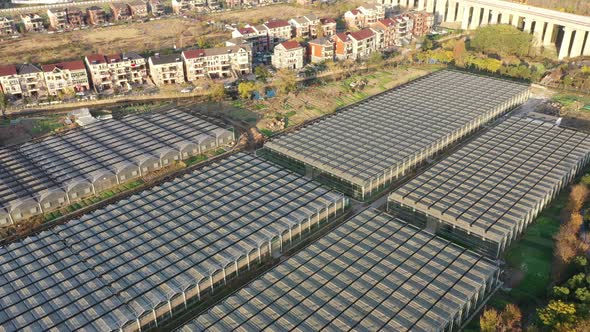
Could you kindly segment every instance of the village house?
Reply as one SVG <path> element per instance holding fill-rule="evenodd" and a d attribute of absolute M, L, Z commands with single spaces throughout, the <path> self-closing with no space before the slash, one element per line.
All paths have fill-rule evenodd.
<path fill-rule="evenodd" d="M 147 3 L 140 0 L 141 1 L 135 1 L 128 3 L 127 4 L 130 13 L 132 18 L 137 19 L 145 18 L 149 16 L 148 10 Z"/>
<path fill-rule="evenodd" d="M 322 32 L 322 36 L 325 37 L 330 37 L 336 34 L 336 28 L 337 24 L 335 20 L 331 18 L 321 18 L 320 21 Z"/>
<path fill-rule="evenodd" d="M 165 7 L 163 3 L 159 0 L 151 0 L 149 1 L 148 2 L 148 7 L 149 11 L 152 16 L 157 17 L 161 16 L 165 14 Z"/>
<path fill-rule="evenodd" d="M 372 29 L 379 28 L 383 29 L 383 33 L 382 48 L 385 49 L 390 49 L 400 44 L 397 41 L 397 29 L 398 21 L 390 18 L 386 18 L 381 20 L 380 20 L 371 26 Z"/>
<path fill-rule="evenodd" d="M 36 99 L 41 98 L 47 96 L 47 90 L 44 77 L 43 72 L 40 68 L 34 65 L 30 64 L 20 64 L 16 65 L 16 69 L 21 88 L 22 96 Z"/>
<path fill-rule="evenodd" d="M 304 16 L 293 18 L 288 21 L 292 28 L 292 37 L 301 38 L 317 38 L 317 29 L 320 24 L 320 20 L 313 14 L 309 14 Z"/>
<path fill-rule="evenodd" d="M 170 55 L 156 55 L 149 58 L 148 62 L 149 72 L 154 84 L 160 86 L 170 84 L 179 84 L 184 82 L 184 74 L 182 56 L 175 54 Z"/>
<path fill-rule="evenodd" d="M 104 9 L 100 7 L 96 6 L 93 6 L 87 9 L 88 25 L 102 25 L 106 23 L 107 21 L 107 15 Z"/>
<path fill-rule="evenodd" d="M 42 65 L 42 69 L 44 73 L 45 82 L 48 90 L 49 95 L 58 96 L 56 95 L 78 92 L 84 92 L 90 90 L 90 85 L 84 62 L 80 60 L 78 61 L 64 62 L 52 64 Z"/>
<path fill-rule="evenodd" d="M 92 86 L 96 92 L 100 92 L 111 89 L 113 87 L 112 84 L 111 77 L 106 59 L 104 55 L 100 54 L 92 54 L 86 56 L 84 60 L 86 66 L 92 83 Z"/>
<path fill-rule="evenodd" d="M 281 43 L 274 48 L 274 52 L 272 58 L 272 64 L 275 68 L 280 69 L 286 69 L 295 70 L 303 68 L 304 62 L 305 49 L 296 40 L 291 40 Z"/>
<path fill-rule="evenodd" d="M 109 4 L 109 7 L 111 11 L 111 16 L 112 20 L 116 22 L 119 21 L 123 21 L 132 19 L 132 13 L 130 8 L 127 4 L 123 3 L 120 3 L 114 2 Z"/>
<path fill-rule="evenodd" d="M 195 10 L 201 12 L 206 10 L 208 6 L 207 0 L 172 0 L 171 4 L 174 13 L 178 15 L 186 12 Z"/>
<path fill-rule="evenodd" d="M 22 98 L 22 92 L 19 79 L 18 77 L 17 70 L 15 65 L 5 65 L 0 67 L 0 88 L 3 93 L 8 96 L 14 98 Z"/>
<path fill-rule="evenodd" d="M 187 50 L 181 53 L 187 82 L 191 82 L 205 78 L 216 79 L 237 78 L 252 72 L 252 52 L 249 46 L 246 45 L 242 46 L 232 46 L 215 48 Z"/>
<path fill-rule="evenodd" d="M 269 49 L 269 31 L 264 25 L 252 26 L 247 25 L 243 28 L 235 29 L 232 32 L 232 40 L 229 42 L 234 45 L 246 44 L 250 46 L 250 47 L 254 53 L 263 52 L 267 52 Z"/>
<path fill-rule="evenodd" d="M 16 34 L 17 32 L 15 28 L 14 20 L 12 18 L 8 17 L 0 17 L 0 36 L 10 36 Z"/>
<path fill-rule="evenodd" d="M 391 17 L 392 20 L 396 21 L 396 46 L 400 46 L 408 44 L 413 38 L 413 21 L 412 17 L 406 14 L 402 14 Z"/>
<path fill-rule="evenodd" d="M 66 29 L 68 25 L 66 8 L 49 8 L 51 9 L 47 9 L 47 14 L 49 22 L 50 27 L 55 30 L 64 30 Z"/>
<path fill-rule="evenodd" d="M 434 15 L 424 11 L 419 12 L 411 12 L 407 14 L 411 19 L 413 23 L 411 28 L 412 34 L 416 38 L 424 36 L 431 32 L 434 24 Z"/>
<path fill-rule="evenodd" d="M 379 5 L 372 4 L 370 5 L 366 5 L 360 6 L 355 9 L 348 11 L 344 14 L 344 19 L 348 28 L 351 29 L 362 29 L 367 27 L 370 25 L 375 23 L 380 20 L 385 18 L 385 12 L 383 7 Z"/>
<path fill-rule="evenodd" d="M 334 42 L 328 37 L 322 37 L 308 42 L 307 51 L 307 57 L 311 63 L 320 63 L 326 61 L 330 61 L 334 60 Z"/>
<path fill-rule="evenodd" d="M 125 65 L 124 67 L 127 73 L 128 81 L 134 84 L 145 84 L 148 78 L 147 67 L 147 63 L 145 58 L 137 53 L 133 52 L 127 52 L 121 54 L 121 59 Z"/>
<path fill-rule="evenodd" d="M 68 25 L 70 29 L 74 29 L 80 27 L 85 26 L 85 17 L 84 13 L 81 9 L 73 7 L 69 7 L 66 11 L 67 13 L 67 17 Z"/>
<path fill-rule="evenodd" d="M 40 15 L 36 14 L 23 14 L 25 15 L 21 15 L 21 18 L 23 26 L 25 32 L 41 32 L 45 31 L 45 27 L 44 24 L 43 19 Z"/>
<path fill-rule="evenodd" d="M 385 37 L 386 29 L 378 25 L 373 24 L 369 29 L 370 30 L 374 33 L 375 43 L 375 49 L 377 50 L 381 50 L 385 49 Z"/>
<path fill-rule="evenodd" d="M 375 34 L 371 29 L 364 29 L 359 31 L 335 34 L 334 38 L 335 44 L 335 58 L 338 60 L 357 60 L 368 57 L 372 53 L 377 50 Z"/>
<path fill-rule="evenodd" d="M 282 20 L 273 20 L 263 24 L 267 28 L 269 40 L 269 52 L 278 44 L 291 39 L 291 26 L 288 21 Z"/>

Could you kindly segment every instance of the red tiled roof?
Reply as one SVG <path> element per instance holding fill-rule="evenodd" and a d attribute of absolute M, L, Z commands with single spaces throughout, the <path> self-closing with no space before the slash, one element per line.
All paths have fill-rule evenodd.
<path fill-rule="evenodd" d="M 355 14 L 355 16 L 359 14 L 361 12 L 357 9 L 353 9 L 350 11 L 354 16 Z"/>
<path fill-rule="evenodd" d="M 372 37 L 375 34 L 369 29 L 364 29 L 362 30 L 350 33 L 350 36 L 356 40 L 361 40 Z"/>
<path fill-rule="evenodd" d="M 0 66 L 0 76 L 6 76 L 15 75 L 17 74 L 17 70 L 15 65 L 3 65 L 5 66 Z"/>
<path fill-rule="evenodd" d="M 383 25 L 389 27 L 395 25 L 396 25 L 396 21 L 390 18 L 386 18 L 378 21 L 379 22 Z"/>
<path fill-rule="evenodd" d="M 272 20 L 274 21 L 270 21 L 264 24 L 267 28 L 271 29 L 289 26 L 291 25 L 286 21 L 284 20 Z"/>
<path fill-rule="evenodd" d="M 294 49 L 300 47 L 300 43 L 294 40 L 290 40 L 282 43 L 280 44 L 287 50 Z"/>
<path fill-rule="evenodd" d="M 71 70 L 84 70 L 85 68 L 83 61 L 80 60 L 76 61 L 64 62 L 52 64 L 42 65 L 42 68 L 44 72 L 49 72 L 53 71 L 56 67 L 60 69 Z"/>
<path fill-rule="evenodd" d="M 86 60 L 87 59 L 89 63 L 106 63 L 106 60 L 104 55 L 100 54 L 93 54 L 86 56 Z"/>
<path fill-rule="evenodd" d="M 320 20 L 322 24 L 332 23 L 336 23 L 336 21 L 332 18 L 324 18 L 320 19 Z"/>
<path fill-rule="evenodd" d="M 200 57 L 205 56 L 205 50 L 201 49 L 195 49 L 191 50 L 187 50 L 183 51 L 184 57 L 188 59 L 191 59 Z"/>
<path fill-rule="evenodd" d="M 116 62 L 121 60 L 121 59 L 120 55 L 116 54 L 106 55 L 105 57 L 108 63 L 113 62 L 113 59 Z"/>
<path fill-rule="evenodd" d="M 245 34 L 255 33 L 254 32 L 256 31 L 252 28 L 250 27 L 246 27 L 244 28 L 238 29 L 239 32 L 244 35 Z"/>
<path fill-rule="evenodd" d="M 345 41 L 346 41 L 348 37 L 348 33 L 344 32 L 340 33 L 339 33 L 334 36 L 338 37 L 340 40 Z"/>

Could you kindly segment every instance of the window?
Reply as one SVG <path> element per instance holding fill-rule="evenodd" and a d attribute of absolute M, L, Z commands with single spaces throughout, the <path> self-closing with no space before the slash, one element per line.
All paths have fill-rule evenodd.
<path fill-rule="evenodd" d="M 159 164 L 158 163 L 154 163 L 153 166 L 154 168 L 158 168 L 159 166 Z"/>
<path fill-rule="evenodd" d="M 90 188 L 85 188 L 84 191 L 85 194 L 90 193 Z"/>
<path fill-rule="evenodd" d="M 126 178 L 126 176 L 125 175 L 121 175 L 120 178 L 120 180 L 125 180 Z"/>
<path fill-rule="evenodd" d="M 8 223 L 8 219 L 6 218 L 0 218 L 0 224 L 4 224 Z"/>
<path fill-rule="evenodd" d="M 58 199 L 58 203 L 64 203 L 65 199 L 63 197 L 59 197 Z"/>
<path fill-rule="evenodd" d="M 50 208 L 51 207 L 51 203 L 49 202 L 45 203 L 44 203 L 43 207 L 46 208 Z"/>
<path fill-rule="evenodd" d="M 18 213 L 15 213 L 15 218 L 19 219 L 22 218 L 22 214 L 20 212 L 16 212 Z"/>
<path fill-rule="evenodd" d="M 136 176 L 137 175 L 137 171 L 132 171 L 131 175 L 132 173 L 132 176 Z"/>
<path fill-rule="evenodd" d="M 34 207 L 32 208 L 28 211 L 32 214 L 38 213 L 37 212 L 37 207 Z"/>
<path fill-rule="evenodd" d="M 148 172 L 148 168 L 147 167 L 143 167 L 142 170 L 144 173 L 147 172 Z"/>
<path fill-rule="evenodd" d="M 75 192 L 74 192 L 70 194 L 71 198 L 77 198 L 78 196 L 79 195 Z"/>

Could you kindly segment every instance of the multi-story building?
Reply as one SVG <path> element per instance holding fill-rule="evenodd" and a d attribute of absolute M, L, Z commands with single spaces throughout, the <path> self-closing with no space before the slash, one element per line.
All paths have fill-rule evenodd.
<path fill-rule="evenodd" d="M 128 52 L 121 54 L 121 59 L 125 64 L 125 66 L 129 82 L 133 84 L 145 84 L 148 78 L 147 69 L 147 64 L 146 59 L 142 56 L 134 52 Z"/>
<path fill-rule="evenodd" d="M 132 17 L 132 18 L 137 19 L 145 18 L 149 15 L 148 11 L 148 7 L 147 3 L 140 0 L 139 1 L 135 1 L 128 3 L 127 4 L 130 13 Z"/>
<path fill-rule="evenodd" d="M 375 33 L 370 29 L 365 29 L 354 32 L 340 33 L 335 35 L 334 39 L 335 43 L 335 58 L 338 60 L 356 60 L 365 58 L 375 51 L 377 50 L 376 39 Z"/>
<path fill-rule="evenodd" d="M 232 30 L 232 39 L 236 40 L 232 43 L 236 45 L 243 43 L 248 44 L 254 53 L 263 52 L 268 52 L 270 47 L 269 42 L 269 31 L 264 25 L 260 25 L 254 26 L 247 25 L 243 28 L 237 29 Z M 236 39 L 241 39 L 241 41 L 237 41 Z"/>
<path fill-rule="evenodd" d="M 86 69 L 83 61 L 77 61 L 65 62 L 52 64 L 42 65 L 42 69 L 44 73 L 45 82 L 48 90 L 49 95 L 54 95 L 65 94 L 73 92 L 83 92 L 90 89 L 90 84 Z"/>
<path fill-rule="evenodd" d="M 282 20 L 273 20 L 268 22 L 264 23 L 264 27 L 266 27 L 268 32 L 269 42 L 269 52 L 278 44 L 291 39 L 291 26 L 288 21 Z"/>
<path fill-rule="evenodd" d="M 432 30 L 434 22 L 434 17 L 431 13 L 423 11 L 418 12 L 410 12 L 406 14 L 411 18 L 412 22 L 413 20 L 413 25 L 411 30 L 414 37 L 420 37 L 429 34 Z"/>
<path fill-rule="evenodd" d="M 322 37 L 308 42 L 307 51 L 307 55 L 310 62 L 315 63 L 320 63 L 326 61 L 330 61 L 334 60 L 334 53 L 335 49 L 334 46 L 334 42 L 328 37 Z"/>
<path fill-rule="evenodd" d="M 235 78 L 252 73 L 252 52 L 249 46 L 245 45 L 240 46 L 233 46 L 217 48 L 188 50 L 182 52 L 182 58 L 186 75 L 186 80 L 190 82 L 206 78 L 214 79 Z"/>
<path fill-rule="evenodd" d="M 102 25 L 106 23 L 107 21 L 107 15 L 104 9 L 100 7 L 96 6 L 91 6 L 93 7 L 87 8 L 87 10 L 88 24 L 93 25 Z"/>
<path fill-rule="evenodd" d="M 105 56 L 102 54 L 92 54 L 86 56 L 84 60 L 87 69 L 92 83 L 92 86 L 96 92 L 100 92 L 106 90 L 112 89 L 113 88 L 110 74 L 107 62 Z"/>
<path fill-rule="evenodd" d="M 292 28 L 292 36 L 299 38 L 317 38 L 317 29 L 320 24 L 320 20 L 313 14 L 309 14 L 304 16 L 293 18 L 288 21 Z"/>
<path fill-rule="evenodd" d="M 21 87 L 22 95 L 24 97 L 28 97 L 36 99 L 41 98 L 47 96 L 47 90 L 44 77 L 43 72 L 40 68 L 34 65 L 30 64 L 20 64 L 16 66 L 17 73 Z"/>
<path fill-rule="evenodd" d="M 321 18 L 320 21 L 322 31 L 321 35 L 324 37 L 330 37 L 336 34 L 336 30 L 337 22 L 332 18 Z"/>
<path fill-rule="evenodd" d="M 132 17 L 132 13 L 130 8 L 127 4 L 123 3 L 120 3 L 114 2 L 109 4 L 109 5 L 111 12 L 111 16 L 113 21 L 121 21 L 130 20 Z"/>
<path fill-rule="evenodd" d="M 399 45 L 397 38 L 398 21 L 390 18 L 386 18 L 381 20 L 371 26 L 372 29 L 380 28 L 383 29 L 383 33 L 382 46 L 383 49 L 389 49 Z"/>
<path fill-rule="evenodd" d="M 344 14 L 344 19 L 348 28 L 353 29 L 362 29 L 367 27 L 372 24 L 373 24 L 382 19 L 385 18 L 385 12 L 383 6 L 379 5 L 372 4 L 370 5 L 364 5 L 352 10 L 348 11 Z"/>
<path fill-rule="evenodd" d="M 172 0 L 171 4 L 174 14 L 181 14 L 185 12 L 196 10 L 196 11 L 201 12 L 207 10 L 208 6 L 207 0 Z"/>
<path fill-rule="evenodd" d="M 66 29 L 68 25 L 66 8 L 49 8 L 51 9 L 47 9 L 47 14 L 49 22 L 50 27 L 55 30 L 62 30 Z"/>
<path fill-rule="evenodd" d="M 4 94 L 13 98 L 22 98 L 22 92 L 16 66 L 14 65 L 5 65 L 0 67 L 0 89 Z"/>
<path fill-rule="evenodd" d="M 0 17 L 0 36 L 10 36 L 16 34 L 17 32 L 15 28 L 14 20 L 12 18 L 8 17 Z"/>
<path fill-rule="evenodd" d="M 184 82 L 184 74 L 182 56 L 175 54 L 170 55 L 156 55 L 149 58 L 148 63 L 150 75 L 154 83 L 159 86 L 170 84 L 178 84 Z"/>
<path fill-rule="evenodd" d="M 159 0 L 151 0 L 149 1 L 148 2 L 148 6 L 149 12 L 152 16 L 157 17 L 161 16 L 165 14 L 165 7 L 163 3 Z"/>
<path fill-rule="evenodd" d="M 391 17 L 391 19 L 396 21 L 396 45 L 400 46 L 409 43 L 413 37 L 412 33 L 413 29 L 413 20 L 408 14 L 402 14 Z"/>
<path fill-rule="evenodd" d="M 303 68 L 304 62 L 305 49 L 298 42 L 294 40 L 290 40 L 279 44 L 274 48 L 274 52 L 272 58 L 272 64 L 275 68 L 280 69 L 286 69 L 295 70 Z"/>
<path fill-rule="evenodd" d="M 41 32 L 45 31 L 45 28 L 43 19 L 40 15 L 36 14 L 23 14 L 25 15 L 21 15 L 21 18 L 23 26 L 25 32 Z"/>
<path fill-rule="evenodd" d="M 375 43 L 375 49 L 377 50 L 381 50 L 385 49 L 385 37 L 386 29 L 378 25 L 373 24 L 369 29 L 370 30 L 374 33 Z"/>
<path fill-rule="evenodd" d="M 69 7 L 66 11 L 67 13 L 67 17 L 68 25 L 70 29 L 74 29 L 80 27 L 85 26 L 85 17 L 84 13 L 81 9 L 73 7 Z"/>

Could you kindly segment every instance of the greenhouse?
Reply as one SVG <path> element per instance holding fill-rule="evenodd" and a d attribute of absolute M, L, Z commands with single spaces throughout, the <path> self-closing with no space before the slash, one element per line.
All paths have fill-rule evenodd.
<path fill-rule="evenodd" d="M 490 260 L 377 210 L 368 209 L 353 217 L 318 241 L 291 257 L 181 328 L 180 331 L 325 331 L 457 331 L 474 311 L 478 310 L 498 287 L 499 267 Z"/>
<path fill-rule="evenodd" d="M 278 137 L 265 144 L 265 148 L 259 151 L 260 155 L 330 185 L 354 198 L 365 199 L 377 193 L 393 181 L 405 175 L 408 170 L 425 161 L 446 147 L 475 131 L 484 124 L 526 101 L 529 95 L 529 87 L 523 84 L 466 73 L 444 70 L 416 80 L 362 101 L 338 112 L 334 115 L 298 130 Z"/>
<path fill-rule="evenodd" d="M 234 141 L 234 133 L 199 118 L 177 110 L 172 110 L 165 112 L 158 112 L 147 115 L 125 117 L 120 120 L 110 120 L 100 121 L 81 129 L 69 131 L 62 135 L 55 135 L 40 141 L 29 142 L 18 147 L 0 150 L 0 209 L 10 213 L 4 214 L 0 213 L 0 224 L 10 224 L 37 214 L 49 211 L 125 182 L 170 165 L 176 161 L 186 159 L 226 145 Z M 42 190 L 65 191 L 67 198 L 60 204 L 49 204 L 47 208 L 41 204 Z M 34 210 L 27 202 L 32 201 L 40 203 Z M 13 210 L 13 206 L 26 206 L 27 210 Z"/>
<path fill-rule="evenodd" d="M 12 244 L 0 249 L 0 261 L 4 262 L 0 298 L 0 330 L 12 331 L 21 330 L 127 330 L 148 329 L 175 315 L 202 298 L 216 292 L 229 281 L 271 257 L 278 257 L 286 248 L 340 216 L 349 202 L 343 195 L 322 188 L 319 184 L 247 154 L 236 154 L 200 170 L 135 195 L 63 225 L 58 225 L 21 243 Z"/>
<path fill-rule="evenodd" d="M 512 117 L 486 132 L 399 188 L 389 196 L 388 211 L 404 219 L 455 240 L 491 257 L 498 257 L 523 231 L 539 213 L 588 163 L 590 156 L 590 135 L 573 130 L 561 128 L 551 123 L 529 118 Z"/>

